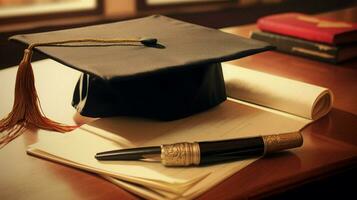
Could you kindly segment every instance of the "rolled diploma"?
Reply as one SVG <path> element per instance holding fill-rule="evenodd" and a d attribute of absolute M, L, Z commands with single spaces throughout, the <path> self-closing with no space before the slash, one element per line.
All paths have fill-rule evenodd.
<path fill-rule="evenodd" d="M 333 94 L 329 89 L 314 85 L 269 74 L 233 65 L 226 63 L 222 64 L 223 73 L 225 81 L 227 96 L 236 99 L 267 107 L 285 112 L 305 118 L 315 120 L 327 114 L 331 109 L 333 102 Z"/>

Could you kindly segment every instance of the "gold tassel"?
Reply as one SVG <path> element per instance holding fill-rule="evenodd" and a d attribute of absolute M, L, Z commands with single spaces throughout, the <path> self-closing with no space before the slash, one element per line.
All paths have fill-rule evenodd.
<path fill-rule="evenodd" d="M 25 50 L 23 58 L 19 65 L 17 73 L 15 89 L 15 97 L 12 110 L 5 119 L 0 120 L 0 133 L 5 135 L 0 136 L 0 149 L 23 133 L 25 129 L 33 127 L 53 131 L 63 132 L 68 132 L 78 127 L 79 126 L 69 126 L 54 121 L 48 118 L 44 115 L 40 105 L 40 103 L 35 86 L 35 83 L 33 71 L 31 64 L 31 60 L 34 47 L 50 45 L 59 46 L 63 44 L 87 42 L 110 43 L 124 43 L 139 42 L 144 45 L 149 47 L 155 45 L 157 41 L 155 38 L 146 38 L 144 39 L 87 39 L 69 40 L 41 43 L 36 43 L 32 44 Z"/>
<path fill-rule="evenodd" d="M 35 86 L 34 76 L 31 64 L 32 50 L 27 48 L 24 53 L 24 57 L 20 63 L 17 73 L 15 89 L 15 97 L 13 106 L 12 110 L 6 118 L 0 120 L 0 132 L 4 134 L 3 132 L 7 131 L 4 136 L 1 136 L 0 141 L 0 149 L 24 132 L 25 128 L 36 127 L 47 130 L 62 132 L 68 132 L 78 127 L 76 126 L 70 126 L 61 124 L 54 121 L 44 116 L 44 115 L 41 109 L 40 104 Z"/>

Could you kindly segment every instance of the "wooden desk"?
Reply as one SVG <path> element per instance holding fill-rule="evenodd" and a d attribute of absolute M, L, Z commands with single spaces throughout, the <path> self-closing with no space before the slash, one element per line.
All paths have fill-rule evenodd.
<path fill-rule="evenodd" d="M 335 102 L 333 110 L 326 116 L 312 124 L 303 131 L 304 139 L 304 146 L 296 151 L 296 154 L 288 154 L 263 158 L 244 169 L 201 196 L 199 199 L 240 199 L 265 197 L 291 188 L 295 188 L 324 177 L 356 167 L 357 159 L 357 59 L 337 66 L 275 52 L 266 52 L 232 62 L 238 65 L 330 88 L 335 94 Z M 125 191 L 95 175 L 66 166 L 26 155 L 26 145 L 36 142 L 37 138 L 36 130 L 32 130 L 20 137 L 0 151 L 0 199 L 139 199 L 139 197 Z M 39 91 L 46 91 L 39 94 L 47 115 L 59 121 L 70 123 L 74 111 L 69 104 L 72 92 L 67 88 L 72 88 L 79 73 L 65 69 L 58 71 L 49 66 L 48 68 L 34 69 Z M 4 116 L 11 108 L 13 97 L 7 94 L 12 94 L 16 68 L 0 70 L 0 115 Z M 357 8 L 331 13 L 326 15 L 357 21 Z M 250 30 L 255 29 L 254 24 L 241 27 L 235 27 L 224 29 L 224 31 L 246 36 Z M 61 82 L 60 76 L 66 76 L 69 82 Z M 339 185 L 348 183 L 338 183 Z"/>
<path fill-rule="evenodd" d="M 354 172 L 350 172 L 355 176 L 357 168 L 357 156 L 356 152 L 357 142 L 357 59 L 352 60 L 337 66 L 286 54 L 270 51 L 233 61 L 232 63 L 240 66 L 273 74 L 329 88 L 333 91 L 335 98 L 333 109 L 328 115 L 310 125 L 303 131 L 304 141 L 304 146 L 298 150 L 297 156 L 288 155 L 283 157 L 273 157 L 261 159 L 246 168 L 233 176 L 212 190 L 203 195 L 200 199 L 218 199 L 223 197 L 228 199 L 253 198 L 263 197 L 298 186 L 313 181 L 326 177 L 335 173 L 354 168 Z M 349 21 L 357 22 L 357 7 L 321 15 Z M 225 28 L 223 31 L 243 36 L 248 37 L 250 31 L 257 29 L 255 25 L 245 25 L 247 26 Z M 336 183 L 340 188 L 345 186 L 349 187 L 347 182 Z"/>

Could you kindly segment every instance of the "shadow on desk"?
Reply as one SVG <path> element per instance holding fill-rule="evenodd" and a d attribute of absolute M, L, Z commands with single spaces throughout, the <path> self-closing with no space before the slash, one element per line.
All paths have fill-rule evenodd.
<path fill-rule="evenodd" d="M 328 176 L 320 177 L 316 177 L 315 179 L 308 183 L 303 184 L 299 187 L 291 189 L 290 188 L 286 188 L 278 193 L 272 195 L 265 199 L 269 200 L 296 199 L 309 199 L 313 198 L 320 199 L 351 199 L 351 197 L 356 196 L 356 189 L 355 180 L 357 180 L 357 169 L 356 164 L 354 168 L 340 172 L 335 172 L 335 174 L 329 174 Z"/>
<path fill-rule="evenodd" d="M 328 115 L 311 124 L 303 130 L 304 132 L 309 133 L 313 136 L 321 139 L 328 140 L 332 144 L 336 143 L 341 143 L 354 146 L 357 146 L 357 126 L 352 126 L 357 124 L 357 119 L 355 114 L 345 111 L 339 109 L 333 108 Z"/>
<path fill-rule="evenodd" d="M 258 198 L 262 198 L 264 196 L 270 196 L 264 199 L 303 199 L 307 198 L 330 199 L 351 199 L 351 197 L 356 196 L 356 191 L 355 180 L 357 180 L 357 162 L 350 160 L 349 168 L 341 170 L 338 165 L 332 166 L 326 166 L 320 171 L 328 170 L 332 172 L 328 173 L 324 173 L 324 175 L 316 176 L 297 184 L 292 188 L 288 187 L 282 188 L 270 194 L 264 193 Z M 345 111 L 333 108 L 328 115 L 313 123 L 304 130 L 304 134 L 310 134 L 312 140 L 328 140 L 331 145 L 347 145 L 356 146 L 357 144 L 356 139 L 357 127 L 352 125 L 357 123 L 356 115 Z M 353 126 L 346 126 L 347 123 Z"/>

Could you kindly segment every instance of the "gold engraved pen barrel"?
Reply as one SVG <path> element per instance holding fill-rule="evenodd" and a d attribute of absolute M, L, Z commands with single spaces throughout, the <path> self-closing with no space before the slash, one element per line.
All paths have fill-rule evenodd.
<path fill-rule="evenodd" d="M 184 142 L 182 143 L 178 143 L 165 145 L 161 145 L 161 163 L 166 166 L 180 166 L 199 165 L 200 163 L 200 156 L 201 158 L 200 148 L 199 144 L 195 142 L 193 143 Z"/>

